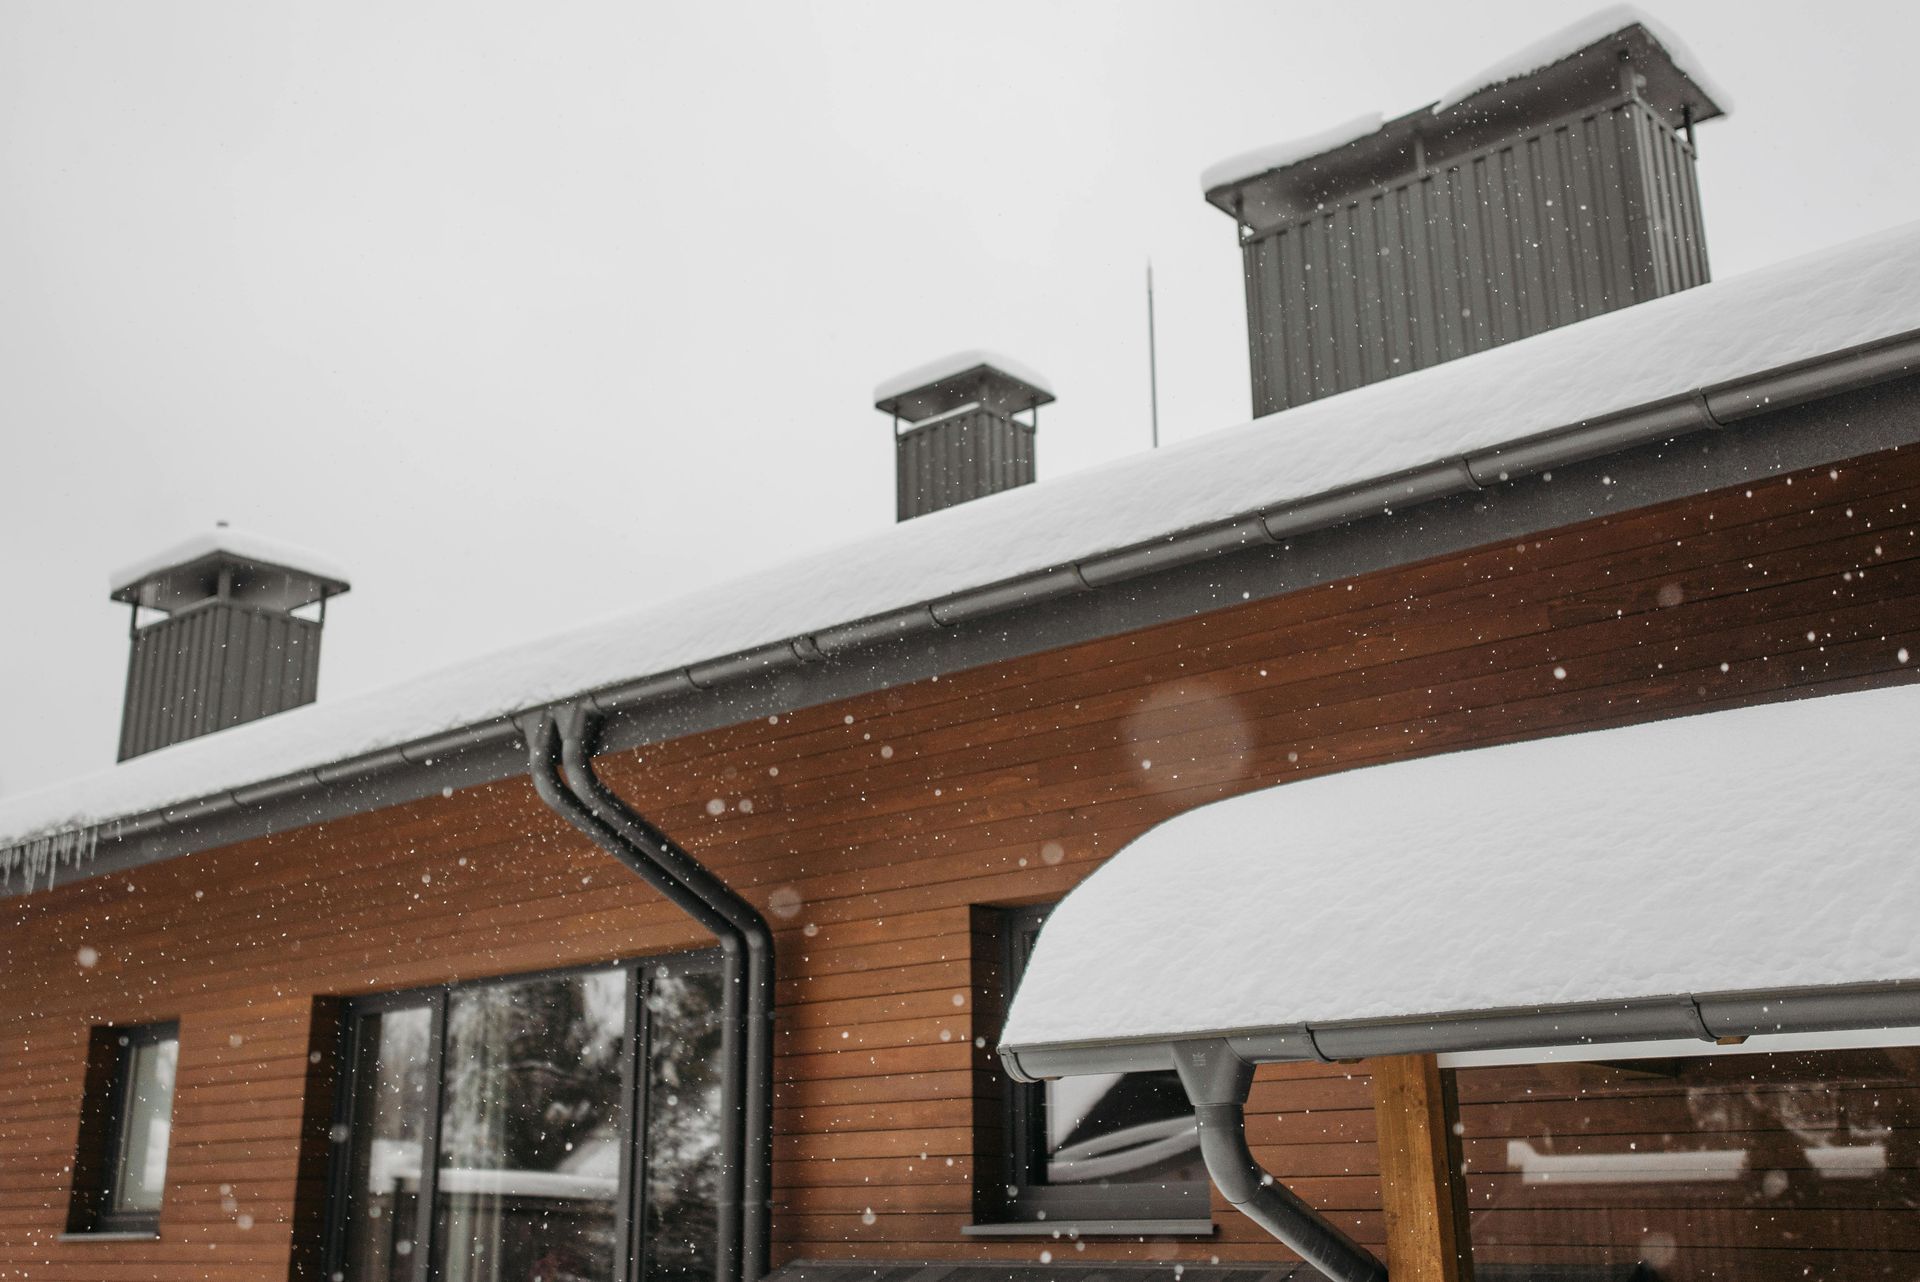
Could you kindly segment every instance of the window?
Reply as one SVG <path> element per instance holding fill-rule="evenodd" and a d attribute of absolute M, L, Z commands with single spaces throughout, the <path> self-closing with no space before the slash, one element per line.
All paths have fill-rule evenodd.
<path fill-rule="evenodd" d="M 1201 1158 L 1193 1111 L 1176 1072 L 1166 1071 L 1074 1077 L 1037 1084 L 1008 1084 L 1005 1110 L 1007 1142 L 1003 1187 L 987 1203 L 1001 1206 L 1001 1218 L 1015 1220 L 1083 1221 L 1126 1219 L 1205 1221 L 1209 1214 L 1209 1187 Z M 1016 988 L 1050 906 L 1006 911 L 1002 925 L 1007 993 Z"/>
<path fill-rule="evenodd" d="M 431 989 L 354 1002 L 348 1009 L 330 1217 L 328 1276 L 347 1282 L 524 1282 L 704 1281 L 712 1275 L 719 1174 L 719 976 L 709 954 Z"/>
<path fill-rule="evenodd" d="M 86 1233 L 156 1233 L 164 1191 L 178 1050 L 177 1024 L 165 1023 L 131 1027 L 95 1029 L 91 1041 L 79 1151 L 76 1158 L 69 1231 Z"/>
<path fill-rule="evenodd" d="M 1594 1058 L 1552 1063 L 1497 1063 L 1456 1069 L 1472 1249 L 1476 1271 L 1552 1269 L 1554 1277 L 1630 1277 L 1682 1282 L 1707 1279 L 1912 1277 L 1920 1266 L 1920 1243 L 1912 1218 L 1920 1172 L 1920 1046 L 1847 1045 L 1864 1039 L 1841 1033 L 1829 1049 L 1770 1049 L 1793 1038 L 1755 1038 L 1745 1046 L 1656 1058 L 1599 1058 L 1615 1048 L 1578 1048 Z"/>

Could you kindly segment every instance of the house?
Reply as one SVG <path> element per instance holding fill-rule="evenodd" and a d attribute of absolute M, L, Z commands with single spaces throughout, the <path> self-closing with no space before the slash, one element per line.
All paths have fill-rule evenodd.
<path fill-rule="evenodd" d="M 302 551 L 223 529 L 114 576 L 135 620 L 119 766 L 0 804 L 0 1275 L 52 1279 L 671 1279 L 1308 1278 L 1859 1276 L 1911 1272 L 1920 1067 L 1910 860 L 1916 521 L 1920 458 L 1920 226 L 1709 284 L 1691 133 L 1725 105 L 1678 43 L 1642 15 L 1612 9 L 1402 118 L 1365 122 L 1210 169 L 1206 197 L 1234 217 L 1245 262 L 1256 421 L 1148 455 L 1031 485 L 1046 378 L 992 353 L 962 353 L 880 387 L 899 453 L 900 524 L 833 551 L 361 698 L 314 699 L 323 609 L 351 580 Z"/>

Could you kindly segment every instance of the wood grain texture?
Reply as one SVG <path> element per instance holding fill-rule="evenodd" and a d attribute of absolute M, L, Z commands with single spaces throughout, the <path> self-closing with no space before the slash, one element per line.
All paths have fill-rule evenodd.
<path fill-rule="evenodd" d="M 1899 451 L 1601 520 L 1145 630 L 604 757 L 607 781 L 768 913 L 779 945 L 777 1257 L 943 1259 L 1279 1260 L 1285 1252 L 1219 1202 L 1213 1241 L 979 1241 L 958 1232 L 975 1212 L 976 1174 L 994 1170 L 997 1066 L 990 1049 L 998 959 L 984 948 L 975 909 L 1057 900 L 1145 828 L 1200 804 L 1256 788 L 1441 751 L 1909 678 L 1896 652 L 1920 646 L 1920 451 Z M 419 985 L 704 947 L 700 931 L 553 816 L 517 778 L 0 902 L 0 1276 L 65 1281 L 298 1277 L 312 1219 L 315 1002 Z M 173 1018 L 181 1022 L 179 1085 L 161 1240 L 152 1243 L 62 1243 L 90 1027 Z M 1385 1250 L 1376 1108 L 1365 1066 L 1264 1067 L 1250 1103 L 1250 1137 L 1263 1163 L 1373 1250 Z"/>
<path fill-rule="evenodd" d="M 1383 1057 L 1370 1062 L 1389 1274 L 1398 1282 L 1473 1282 L 1466 1214 L 1466 1196 L 1456 1124 L 1458 1115 L 1449 1075 L 1442 1072 L 1433 1054 Z"/>

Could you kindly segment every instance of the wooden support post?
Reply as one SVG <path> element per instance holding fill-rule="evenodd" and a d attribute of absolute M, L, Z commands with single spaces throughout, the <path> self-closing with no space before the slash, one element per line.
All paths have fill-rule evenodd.
<path fill-rule="evenodd" d="M 1396 1282 L 1473 1282 L 1466 1218 L 1467 1203 L 1456 1124 L 1457 1112 L 1451 1076 L 1441 1071 L 1433 1054 L 1381 1058 L 1369 1061 L 1377 1130 L 1389 1276 Z"/>

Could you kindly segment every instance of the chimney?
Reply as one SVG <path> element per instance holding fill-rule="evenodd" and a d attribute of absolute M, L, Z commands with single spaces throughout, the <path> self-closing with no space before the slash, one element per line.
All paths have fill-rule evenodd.
<path fill-rule="evenodd" d="M 1695 174 L 1694 125 L 1725 113 L 1683 46 L 1631 11 L 1613 7 L 1485 71 L 1433 105 L 1383 123 L 1376 117 L 1219 163 L 1202 175 L 1207 200 L 1237 219 L 1242 245 L 1254 414 L 1264 415 L 1707 282 L 1709 275 Z"/>
<path fill-rule="evenodd" d="M 350 584 L 306 554 L 222 526 L 114 574 L 110 599 L 131 605 L 131 647 L 119 750 L 121 760 L 314 701 L 316 692 L 320 640 L 327 598 L 346 592 Z M 142 611 L 161 612 L 165 618 L 142 625 Z M 293 611 L 317 604 L 317 617 L 298 616 Z"/>
<path fill-rule="evenodd" d="M 921 366 L 875 388 L 875 407 L 893 417 L 896 447 L 897 520 L 904 520 L 1034 481 L 1037 407 L 1056 399 L 1042 377 L 1001 356 L 970 350 Z"/>

